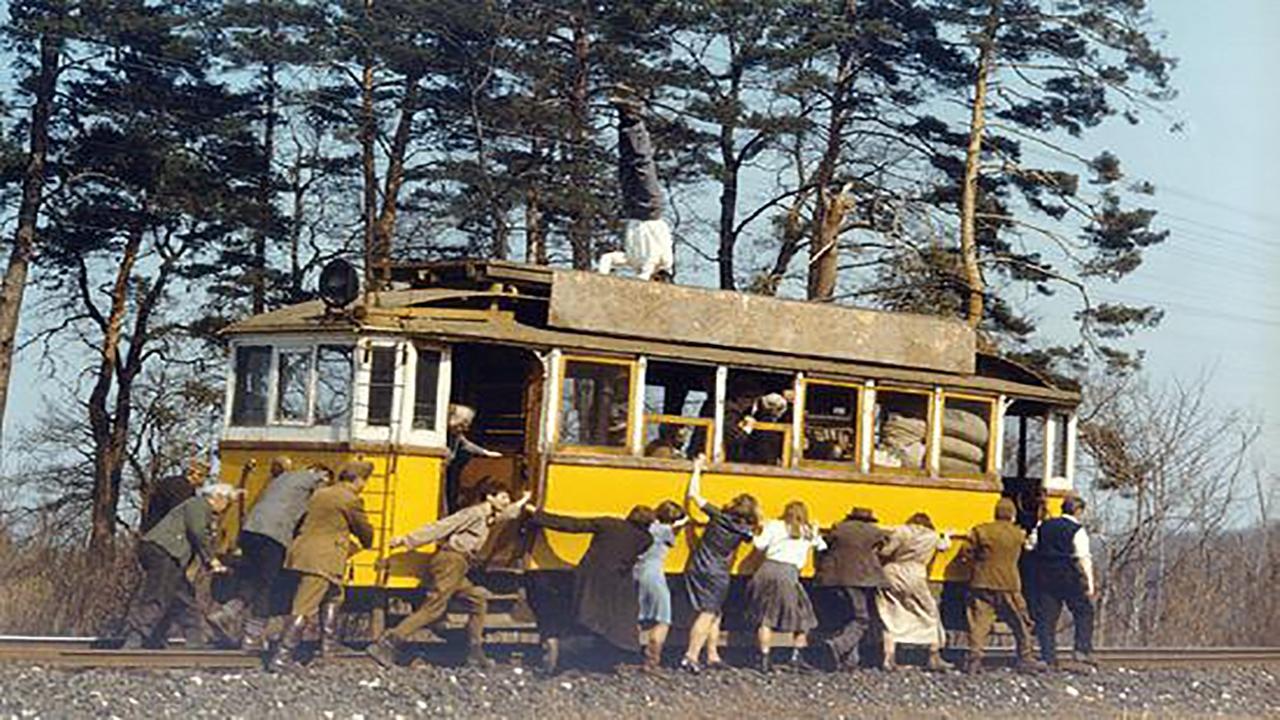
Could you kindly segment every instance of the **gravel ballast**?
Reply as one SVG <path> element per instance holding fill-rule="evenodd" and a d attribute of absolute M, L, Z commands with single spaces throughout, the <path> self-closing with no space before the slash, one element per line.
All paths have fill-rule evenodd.
<path fill-rule="evenodd" d="M 553 678 L 541 678 L 529 669 L 505 663 L 486 671 L 419 664 L 411 668 L 380 671 L 372 663 L 348 662 L 278 676 L 260 672 L 165 670 L 69 670 L 12 664 L 0 665 L 0 718 L 139 718 L 172 717 L 373 719 L 447 716 L 573 718 L 693 717 L 952 718 L 995 717 L 1280 717 L 1280 668 L 1268 666 L 1207 669 L 1147 670 L 1108 669 L 1089 674 L 1018 675 L 1008 670 L 993 670 L 979 677 L 905 669 L 892 673 L 869 671 L 828 674 L 775 673 L 766 677 L 747 669 L 722 670 L 695 677 L 671 671 L 656 676 L 567 672 Z"/>

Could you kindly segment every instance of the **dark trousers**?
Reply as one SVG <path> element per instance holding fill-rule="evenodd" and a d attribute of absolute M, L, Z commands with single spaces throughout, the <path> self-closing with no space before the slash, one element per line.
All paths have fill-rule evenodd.
<path fill-rule="evenodd" d="M 467 626 L 468 645 L 477 646 L 483 643 L 483 631 L 487 609 L 487 598 L 482 588 L 473 584 L 467 575 L 470 568 L 470 562 L 466 555 L 448 548 L 442 548 L 434 553 L 427 561 L 425 582 L 430 588 L 421 605 L 388 633 L 395 639 L 404 641 L 415 631 L 436 621 L 444 615 L 450 598 L 457 597 L 463 602 L 469 615 Z"/>
<path fill-rule="evenodd" d="M 846 665 L 856 665 L 859 659 L 858 648 L 868 630 L 873 626 L 875 619 L 873 614 L 875 593 L 875 588 L 849 587 L 828 587 L 828 596 L 833 605 L 833 610 L 838 609 L 845 622 L 828 641 L 834 652 L 839 663 Z"/>
<path fill-rule="evenodd" d="M 1093 651 L 1092 639 L 1094 616 L 1094 605 L 1087 595 L 1085 581 L 1074 561 L 1042 563 L 1037 569 L 1037 596 L 1038 616 L 1036 626 L 1042 660 L 1052 663 L 1056 660 L 1056 629 L 1064 603 L 1071 612 L 1074 626 L 1075 652 L 1089 654 Z"/>
<path fill-rule="evenodd" d="M 279 578 L 284 561 L 286 551 L 285 547 L 275 540 L 267 536 L 249 531 L 242 531 L 239 536 L 239 543 L 242 553 L 242 562 L 240 566 L 238 593 L 253 617 L 263 619 L 271 616 L 273 588 Z"/>
<path fill-rule="evenodd" d="M 1030 620 L 1024 599 L 1020 591 L 1007 591 L 970 587 L 967 611 L 969 631 L 969 645 L 970 659 L 977 661 L 983 656 L 992 626 L 997 618 L 1005 622 L 1014 636 L 1018 655 L 1021 660 L 1030 660 L 1033 652 L 1030 635 Z"/>
<path fill-rule="evenodd" d="M 175 559 L 159 546 L 150 542 L 141 542 L 138 548 L 138 558 L 143 570 L 142 584 L 133 598 L 125 623 L 128 631 L 140 635 L 148 645 L 163 645 L 169 625 L 175 618 L 182 622 L 186 631 L 198 630 L 201 616 L 196 604 L 193 589 L 184 572 Z"/>

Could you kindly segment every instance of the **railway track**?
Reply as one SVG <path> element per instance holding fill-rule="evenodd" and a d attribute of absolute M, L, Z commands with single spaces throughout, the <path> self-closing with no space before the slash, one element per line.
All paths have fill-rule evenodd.
<path fill-rule="evenodd" d="M 177 641 L 167 650 L 121 650 L 100 648 L 100 639 L 88 637 L 0 636 L 0 662 L 76 668 L 130 668 L 253 669 L 261 667 L 261 659 L 233 650 L 207 649 L 186 649 Z M 1225 666 L 1280 665 L 1280 647 L 1214 648 L 1104 648 L 1096 651 L 1094 657 L 1100 666 L 1142 669 Z M 1009 665 L 1013 659 L 1012 651 L 993 650 L 986 655 L 992 665 Z M 362 662 L 366 660 L 364 653 L 348 649 L 335 658 L 342 662 Z"/>

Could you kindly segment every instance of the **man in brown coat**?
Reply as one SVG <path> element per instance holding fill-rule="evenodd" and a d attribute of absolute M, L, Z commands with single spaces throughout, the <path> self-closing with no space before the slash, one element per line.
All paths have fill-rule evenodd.
<path fill-rule="evenodd" d="M 1001 498 L 996 504 L 994 521 L 976 526 L 970 533 L 969 548 L 972 571 L 968 599 L 969 652 L 965 669 L 969 673 L 981 673 L 981 661 L 992 625 L 997 617 L 1006 623 L 1014 635 L 1018 656 L 1018 668 L 1025 671 L 1040 671 L 1045 667 L 1033 658 L 1030 621 L 1021 586 L 1018 562 L 1027 534 L 1013 522 L 1017 509 L 1010 498 Z"/>
<path fill-rule="evenodd" d="M 338 613 L 342 599 L 342 582 L 349 555 L 354 551 L 350 536 L 355 536 L 366 550 L 373 545 L 373 528 L 365 513 L 360 493 L 373 469 L 370 462 L 351 462 L 340 468 L 337 483 L 316 490 L 308 503 L 306 514 L 298 534 L 290 546 L 284 566 L 300 574 L 300 578 L 283 636 L 270 662 L 272 667 L 278 669 L 290 664 L 309 616 L 321 609 L 321 658 L 335 651 Z"/>
<path fill-rule="evenodd" d="M 856 666 L 858 662 L 858 647 L 868 629 L 872 626 L 876 591 L 887 582 L 876 552 L 890 534 L 879 526 L 871 509 L 854 507 L 843 522 L 836 525 L 827 537 L 828 549 L 818 557 L 814 585 L 825 590 L 842 615 L 845 624 L 822 645 L 825 663 L 831 670 Z"/>

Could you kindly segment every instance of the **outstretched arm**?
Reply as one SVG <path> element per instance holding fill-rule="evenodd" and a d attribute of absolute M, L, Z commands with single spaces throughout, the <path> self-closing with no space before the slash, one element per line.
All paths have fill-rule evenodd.
<path fill-rule="evenodd" d="M 706 456 L 700 453 L 693 461 L 693 468 L 686 495 L 687 500 L 692 501 L 697 507 L 701 508 L 708 505 L 707 499 L 701 496 L 700 481 L 701 483 L 701 474 L 706 463 Z"/>
<path fill-rule="evenodd" d="M 533 494 L 526 490 L 519 499 L 511 503 L 504 509 L 495 515 L 495 521 L 501 521 L 512 520 L 518 518 L 531 498 Z"/>
<path fill-rule="evenodd" d="M 464 435 L 460 435 L 458 439 L 461 448 L 471 455 L 487 457 L 500 457 L 501 453 L 489 450 L 472 441 Z"/>
<path fill-rule="evenodd" d="M 552 513 L 542 510 L 532 513 L 531 522 L 539 526 L 564 532 L 577 533 L 591 533 L 596 531 L 598 518 L 576 518 Z"/>

